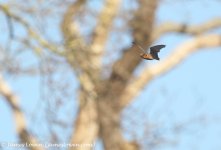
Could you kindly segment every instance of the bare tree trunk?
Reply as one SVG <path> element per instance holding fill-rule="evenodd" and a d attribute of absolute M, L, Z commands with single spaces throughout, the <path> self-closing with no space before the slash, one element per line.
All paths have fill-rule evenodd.
<path fill-rule="evenodd" d="M 125 140 L 122 134 L 121 127 L 121 112 L 123 109 L 120 104 L 119 98 L 122 94 L 134 70 L 140 61 L 140 57 L 133 57 L 136 51 L 132 48 L 129 48 L 124 54 L 118 61 L 114 64 L 112 73 L 110 78 L 102 84 L 104 90 L 99 92 L 99 101 L 98 108 L 99 112 L 100 128 L 100 134 L 102 141 L 103 139 L 104 146 L 106 150 L 113 150 L 111 149 L 120 150 L 134 150 L 139 149 L 138 145 L 134 142 L 129 142 Z M 135 14 L 135 16 L 131 22 L 131 27 L 133 31 L 134 39 L 140 41 L 144 42 L 146 47 L 150 44 L 149 38 L 150 38 L 152 26 L 153 26 L 157 1 L 153 0 L 153 1 L 140 0 L 139 3 L 140 7 Z"/>

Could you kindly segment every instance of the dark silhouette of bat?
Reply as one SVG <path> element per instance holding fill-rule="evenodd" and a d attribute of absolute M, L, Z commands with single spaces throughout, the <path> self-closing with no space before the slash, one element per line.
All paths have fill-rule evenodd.
<path fill-rule="evenodd" d="M 161 49 L 165 47 L 165 45 L 158 45 L 150 47 L 150 53 L 145 52 L 144 48 L 140 46 L 140 45 L 135 42 L 132 42 L 132 44 L 138 47 L 142 52 L 140 55 L 141 58 L 149 60 L 154 60 L 152 59 L 160 60 L 160 58 L 158 56 L 158 52 L 160 52 L 160 48 Z"/>

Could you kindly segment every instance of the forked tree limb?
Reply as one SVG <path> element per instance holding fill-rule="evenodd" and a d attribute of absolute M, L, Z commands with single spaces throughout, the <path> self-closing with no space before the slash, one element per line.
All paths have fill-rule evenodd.
<path fill-rule="evenodd" d="M 184 33 L 194 35 L 198 35 L 208 31 L 216 28 L 221 27 L 221 18 L 214 18 L 214 19 L 207 21 L 198 25 L 188 25 L 179 23 L 171 22 L 165 22 L 158 26 L 154 28 L 151 37 L 151 41 L 155 41 L 156 40 L 163 35 L 167 33 L 173 33 L 171 32 L 180 33 Z"/>
<path fill-rule="evenodd" d="M 42 150 L 45 148 L 42 146 L 40 146 L 40 142 L 39 144 L 37 140 L 37 139 L 30 134 L 27 129 L 25 116 L 24 115 L 20 107 L 19 103 L 19 99 L 17 95 L 13 93 L 9 86 L 2 76 L 1 74 L 0 76 L 0 93 L 5 99 L 10 106 L 12 110 L 14 117 L 15 124 L 16 128 L 16 131 L 21 142 L 24 143 L 36 145 L 39 145 L 39 146 L 32 146 L 28 147 L 29 149 L 34 150 Z"/>
<path fill-rule="evenodd" d="M 129 104 L 139 93 L 152 79 L 157 77 L 169 71 L 174 68 L 187 58 L 190 55 L 195 52 L 197 52 L 203 50 L 203 48 L 210 48 L 217 47 L 221 46 L 221 35 L 213 34 L 209 34 L 211 35 L 203 35 L 197 36 L 191 40 L 188 41 L 183 43 L 176 48 L 169 56 L 154 66 L 143 69 L 144 71 L 140 73 L 140 75 L 129 84 L 125 90 L 124 93 L 120 99 L 122 107 L 123 107 Z"/>
<path fill-rule="evenodd" d="M 98 136 L 98 126 L 99 124 L 96 104 L 97 102 L 97 94 L 95 89 L 95 85 L 100 79 L 101 59 L 108 36 L 110 28 L 117 13 L 117 10 L 120 4 L 120 0 L 107 0 L 105 3 L 100 15 L 98 19 L 97 25 L 92 35 L 92 41 L 90 46 L 86 45 L 82 38 L 79 36 L 73 17 L 77 12 L 79 8 L 83 6 L 86 1 L 78 0 L 70 6 L 64 16 L 64 19 L 62 23 L 62 28 L 65 39 L 66 47 L 69 52 L 67 57 L 69 62 L 73 68 L 81 70 L 78 76 L 80 83 L 81 88 L 80 89 L 79 99 L 80 103 L 78 115 L 75 124 L 75 129 L 72 135 L 71 143 L 83 144 L 88 143 L 94 143 Z M 90 147 L 87 148 L 90 149 Z"/>

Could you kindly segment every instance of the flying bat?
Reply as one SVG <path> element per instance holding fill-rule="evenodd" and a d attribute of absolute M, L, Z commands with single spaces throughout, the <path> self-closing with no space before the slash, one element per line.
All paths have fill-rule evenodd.
<path fill-rule="evenodd" d="M 149 60 L 154 60 L 152 59 L 160 60 L 159 56 L 158 58 L 158 53 L 161 51 L 159 50 L 165 47 L 165 45 L 158 45 L 150 47 L 150 53 L 147 53 L 144 49 L 144 48 L 140 46 L 140 45 L 135 42 L 132 42 L 132 44 L 138 47 L 142 52 L 140 55 L 141 58 Z"/>

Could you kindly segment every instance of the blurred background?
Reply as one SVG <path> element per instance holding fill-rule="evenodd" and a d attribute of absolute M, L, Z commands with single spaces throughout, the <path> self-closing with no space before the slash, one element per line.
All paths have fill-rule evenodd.
<path fill-rule="evenodd" d="M 93 146 L 78 146 L 74 149 L 117 150 L 124 149 L 133 150 L 137 149 L 146 150 L 184 150 L 188 149 L 201 150 L 221 150 L 220 138 L 221 132 L 221 56 L 221 0 L 100 0 L 25 0 L 0 0 L 0 116 L 0 149 L 18 149 L 8 144 L 13 143 L 56 143 L 93 144 Z M 160 61 L 155 60 L 151 61 L 141 59 L 136 48 L 131 45 L 132 41 L 136 41 L 146 49 L 156 44 L 166 44 L 165 48 L 159 52 Z M 21 149 L 73 149 L 70 146 L 59 147 L 30 146 Z"/>

